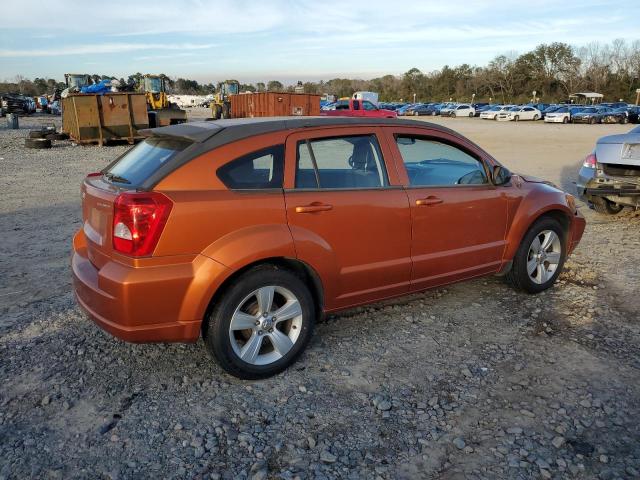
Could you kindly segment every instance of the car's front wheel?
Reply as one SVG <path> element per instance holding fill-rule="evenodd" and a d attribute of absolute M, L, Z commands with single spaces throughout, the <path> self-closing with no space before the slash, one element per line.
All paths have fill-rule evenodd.
<path fill-rule="evenodd" d="M 308 344 L 313 332 L 316 314 L 312 295 L 302 279 L 291 272 L 271 265 L 263 265 L 250 270 L 238 278 L 222 295 L 210 313 L 203 334 L 207 348 L 223 369 L 232 375 L 244 379 L 261 379 L 277 374 L 292 364 Z"/>
<path fill-rule="evenodd" d="M 552 286 L 562 270 L 566 258 L 565 241 L 565 233 L 560 223 L 553 218 L 545 217 L 535 222 L 524 237 L 514 257 L 512 267 L 507 276 L 507 280 L 515 287 L 530 293 L 538 293 Z"/>

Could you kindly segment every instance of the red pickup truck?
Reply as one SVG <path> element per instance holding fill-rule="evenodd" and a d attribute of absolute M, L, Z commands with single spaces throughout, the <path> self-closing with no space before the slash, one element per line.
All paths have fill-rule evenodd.
<path fill-rule="evenodd" d="M 384 118 L 396 118 L 397 116 L 396 112 L 392 110 L 381 109 L 371 102 L 367 100 L 350 99 L 348 100 L 340 100 L 335 105 L 335 109 L 321 111 L 320 115 L 333 116 L 365 117 Z"/>

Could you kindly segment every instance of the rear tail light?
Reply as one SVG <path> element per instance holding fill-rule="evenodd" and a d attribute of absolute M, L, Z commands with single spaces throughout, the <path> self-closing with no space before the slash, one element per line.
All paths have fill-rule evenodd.
<path fill-rule="evenodd" d="M 87 178 L 91 177 L 95 177 L 103 175 L 102 174 L 102 172 L 91 172 L 86 175 Z"/>
<path fill-rule="evenodd" d="M 152 254 L 158 242 L 172 207 L 171 200 L 159 192 L 127 192 L 119 195 L 114 202 L 113 233 L 113 248 L 118 252 L 135 257 L 148 256 Z"/>
<path fill-rule="evenodd" d="M 597 158 L 595 152 L 593 152 L 587 156 L 584 161 L 583 166 L 587 168 L 594 168 L 595 170 L 597 163 Z"/>

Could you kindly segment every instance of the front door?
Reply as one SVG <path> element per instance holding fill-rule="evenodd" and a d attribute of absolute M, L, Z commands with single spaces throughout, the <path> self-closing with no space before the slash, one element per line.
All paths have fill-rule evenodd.
<path fill-rule="evenodd" d="M 399 182 L 395 168 L 388 169 L 384 152 L 379 141 L 379 128 L 354 127 L 297 133 L 288 136 L 286 147 L 285 197 L 288 221 L 294 240 L 297 256 L 319 273 L 323 281 L 325 310 L 332 310 L 405 293 L 409 290 L 411 265 L 410 254 L 410 213 L 406 194 Z"/>
<path fill-rule="evenodd" d="M 477 154 L 457 143 L 451 138 L 419 136 L 396 131 L 389 139 L 396 148 L 396 159 L 406 175 L 406 186 L 412 215 L 412 290 L 418 290 L 497 271 L 501 264 L 506 243 L 505 239 L 507 220 L 507 200 L 504 187 L 495 187 L 489 182 L 486 167 Z"/>

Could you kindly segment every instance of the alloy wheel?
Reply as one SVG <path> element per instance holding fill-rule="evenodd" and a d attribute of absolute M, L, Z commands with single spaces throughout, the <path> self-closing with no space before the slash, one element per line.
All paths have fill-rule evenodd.
<path fill-rule="evenodd" d="M 534 283 L 541 284 L 546 283 L 554 274 L 560 263 L 562 250 L 561 240 L 553 230 L 544 230 L 537 235 L 530 246 L 527 257 L 527 272 L 529 276 Z"/>
<path fill-rule="evenodd" d="M 300 335 L 303 319 L 301 303 L 290 290 L 280 286 L 269 285 L 259 288 L 251 293 L 242 300 L 235 310 L 229 325 L 229 336 L 232 348 L 241 360 L 252 365 L 267 365 L 277 361 L 286 355 L 293 347 Z"/>

